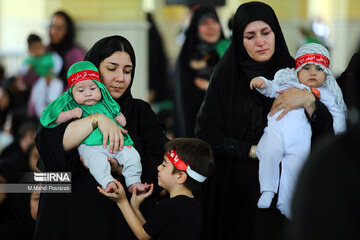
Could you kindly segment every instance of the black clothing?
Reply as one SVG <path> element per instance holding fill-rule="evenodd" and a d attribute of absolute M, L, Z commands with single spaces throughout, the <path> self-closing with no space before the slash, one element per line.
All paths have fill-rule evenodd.
<path fill-rule="evenodd" d="M 149 67 L 148 71 L 149 81 L 149 89 L 155 91 L 156 95 L 154 101 L 157 102 L 165 100 L 170 99 L 171 95 L 171 90 L 168 75 L 168 69 L 167 58 L 162 38 L 154 20 L 150 12 L 146 14 L 147 21 L 150 25 L 148 35 L 149 33 L 148 57 Z"/>
<path fill-rule="evenodd" d="M 202 222 L 201 206 L 198 200 L 182 195 L 160 201 L 151 216 L 143 226 L 147 234 L 158 240 L 192 240 L 199 239 L 201 230 Z"/>
<path fill-rule="evenodd" d="M 12 203 L 12 212 L 13 210 L 12 218 L 10 219 L 0 226 L 0 239 L 5 240 L 32 240 L 34 232 L 35 224 L 35 220 L 32 219 L 30 212 L 30 199 L 31 193 L 17 193 L 13 194 Z"/>
<path fill-rule="evenodd" d="M 199 36 L 198 28 L 200 21 L 204 18 L 213 18 L 219 22 L 215 9 L 210 7 L 199 7 L 193 14 L 189 27 L 186 32 L 186 39 L 183 45 L 176 63 L 175 76 L 175 105 L 175 137 L 194 137 L 194 126 L 197 114 L 205 95 L 205 91 L 199 89 L 194 83 L 195 77 L 200 77 L 209 80 L 214 69 L 220 58 L 215 49 L 214 48 L 216 43 L 208 43 L 202 40 Z M 190 67 L 190 60 L 205 60 L 208 65 L 204 68 L 199 70 L 195 70 Z M 222 31 L 219 40 L 224 38 Z"/>
<path fill-rule="evenodd" d="M 354 99 L 357 99 L 358 93 L 359 92 L 355 92 L 351 90 L 355 88 L 356 88 L 354 84 L 356 83 L 356 81 L 352 81 L 352 79 L 359 79 L 359 76 L 357 75 L 358 69 L 360 65 L 360 51 L 359 49 L 352 57 L 347 67 L 343 73 L 336 79 L 343 93 L 344 99 L 344 100 L 347 106 L 351 105 L 353 103 Z"/>
<path fill-rule="evenodd" d="M 269 79 L 273 79 L 275 73 L 280 69 L 288 67 L 294 67 L 295 61 L 290 55 L 277 18 L 272 8 L 264 3 L 256 2 L 241 4 L 235 15 L 233 36 L 231 44 L 219 63 L 214 73 L 198 116 L 195 131 L 196 136 L 210 143 L 214 151 L 216 164 L 215 170 L 208 180 L 203 185 L 201 196 L 204 207 L 204 226 L 203 239 L 279 239 L 285 218 L 276 207 L 276 197 L 269 209 L 258 209 L 257 204 L 260 194 L 258 175 L 258 160 L 250 159 L 249 154 L 251 145 L 257 145 L 262 135 L 267 122 L 267 115 L 270 110 L 273 100 L 264 96 L 256 91 L 250 90 L 249 84 L 252 77 L 263 76 Z M 262 20 L 270 26 L 275 36 L 275 51 L 269 62 L 257 62 L 248 55 L 243 43 L 243 34 L 245 28 L 251 21 Z M 328 116 L 329 118 L 315 118 L 322 121 L 320 125 L 333 127 L 327 123 L 332 121 L 332 117 L 326 108 L 319 108 L 315 111 L 326 111 L 328 115 L 319 113 L 319 116 Z"/>
<path fill-rule="evenodd" d="M 63 152 L 62 140 L 67 124 L 63 124 L 52 129 L 40 128 L 36 137 L 36 143 L 46 171 L 72 171 L 72 194 L 41 194 L 37 223 L 35 233 L 35 239 L 131 239 L 135 238 L 117 205 L 109 199 L 99 193 L 96 188 L 98 184 L 88 170 L 86 170 L 80 160 L 77 148 L 67 152 Z M 117 100 L 127 121 L 126 127 L 140 156 L 143 170 L 142 177 L 142 182 L 153 183 L 156 187 L 154 197 L 159 190 L 157 183 L 157 167 L 163 160 L 163 149 L 166 139 L 162 124 L 152 110 L 149 104 L 141 100 L 132 98 L 130 89 L 132 82 L 124 94 Z M 100 66 L 103 43 L 107 42 L 110 46 L 112 40 L 117 41 L 124 38 L 118 36 L 114 36 L 98 41 L 88 53 L 86 60 L 93 62 L 96 67 Z M 155 201 L 153 197 L 144 201 L 142 211 L 146 218 Z M 135 69 L 135 55 L 129 54 L 133 64 L 133 72 Z M 120 181 L 124 184 L 124 178 L 118 176 Z M 114 49 L 112 53 L 118 50 Z"/>
<path fill-rule="evenodd" d="M 79 159 L 78 149 L 74 149 L 68 152 L 64 152 L 62 146 L 62 140 L 65 129 L 67 125 L 63 124 L 53 129 L 40 128 L 35 141 L 37 146 L 46 171 L 72 171 L 72 194 L 63 193 L 55 194 L 41 194 L 38 219 L 36 229 L 35 239 L 93 239 L 97 238 L 106 239 L 132 239 L 133 235 L 131 231 L 116 204 L 99 193 L 96 188 L 98 184 L 88 170 L 86 170 Z M 122 111 L 127 120 L 127 124 L 126 128 L 134 141 L 134 146 L 140 154 L 143 169 L 142 178 L 142 182 L 154 183 L 157 187 L 157 174 L 156 167 L 162 162 L 163 154 L 163 146 L 165 142 L 165 136 L 160 123 L 157 117 L 152 111 L 149 105 L 141 100 L 135 99 L 131 99 L 128 106 L 126 108 L 122 106 Z M 153 201 L 144 202 L 144 216 L 147 216 Z M 158 186 L 156 192 L 160 192 Z M 125 179 L 121 178 L 122 184 Z"/>
<path fill-rule="evenodd" d="M 35 220 L 31 219 L 30 202 L 31 193 L 13 193 L 7 194 L 7 198 L 0 206 L 0 239 L 4 240 L 9 239 L 25 240 L 26 239 L 33 239 L 33 237 L 35 226 Z M 2 152 L 0 159 L 0 175 L 4 176 L 8 183 L 24 183 L 23 173 L 32 171 L 29 166 L 29 159 L 32 148 L 33 150 L 33 145 L 31 145 L 26 153 L 24 153 L 17 142 L 11 145 Z"/>
<path fill-rule="evenodd" d="M 358 184 L 360 180 L 360 164 L 358 150 L 358 144 L 360 141 L 360 133 L 358 127 L 357 131 L 353 129 L 344 134 L 333 137 L 327 137 L 318 142 L 308 160 L 303 167 L 294 195 L 292 206 L 292 219 L 289 223 L 284 239 L 289 240 L 310 240 L 325 239 L 329 240 L 348 239 L 358 239 L 360 235 L 360 222 L 359 218 L 360 210 L 360 189 Z"/>

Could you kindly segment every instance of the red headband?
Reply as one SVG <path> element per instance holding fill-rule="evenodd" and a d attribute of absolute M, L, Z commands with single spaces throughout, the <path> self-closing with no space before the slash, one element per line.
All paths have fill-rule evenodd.
<path fill-rule="evenodd" d="M 166 155 L 168 158 L 172 163 L 175 167 L 176 168 L 179 170 L 186 171 L 189 164 L 186 164 L 183 160 L 182 161 L 174 150 L 171 150 L 170 154 L 166 153 Z"/>
<path fill-rule="evenodd" d="M 91 70 L 82 70 L 84 71 L 79 71 L 69 76 L 68 81 L 69 88 L 73 85 L 80 81 L 87 80 L 93 80 L 100 81 L 99 74 L 97 71 Z"/>
<path fill-rule="evenodd" d="M 326 67 L 327 68 L 329 67 L 330 61 L 326 56 L 320 54 L 314 53 L 309 53 L 311 54 L 306 54 L 301 56 L 296 59 L 296 64 L 295 69 L 296 69 L 305 63 L 311 62 L 320 64 Z"/>

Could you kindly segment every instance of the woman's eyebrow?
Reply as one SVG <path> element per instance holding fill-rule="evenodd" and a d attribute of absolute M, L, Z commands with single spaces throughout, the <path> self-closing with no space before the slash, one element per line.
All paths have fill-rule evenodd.
<path fill-rule="evenodd" d="M 244 35 L 247 34 L 255 34 L 256 31 L 247 31 L 249 32 L 245 32 Z M 261 29 L 260 28 L 260 32 L 270 29 L 269 27 L 265 27 Z"/>
<path fill-rule="evenodd" d="M 118 66 L 120 65 L 114 62 L 108 62 L 105 64 L 116 65 L 114 66 Z"/>
<path fill-rule="evenodd" d="M 117 63 L 113 62 L 109 62 L 105 63 L 108 64 L 116 66 L 121 66 Z M 126 65 L 123 67 L 129 67 L 133 68 L 133 65 Z"/>

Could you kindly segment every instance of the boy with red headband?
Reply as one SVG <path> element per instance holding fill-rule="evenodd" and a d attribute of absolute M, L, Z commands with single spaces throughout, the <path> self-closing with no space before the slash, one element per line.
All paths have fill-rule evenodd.
<path fill-rule="evenodd" d="M 169 192 L 170 198 L 160 201 L 155 210 L 148 220 L 145 220 L 140 211 L 139 206 L 143 200 L 151 194 L 153 189 L 153 184 L 148 192 L 139 195 L 135 192 L 133 192 L 130 205 L 126 197 L 125 192 L 121 184 L 117 181 L 115 181 L 118 188 L 112 193 L 107 193 L 98 186 L 98 190 L 104 195 L 108 197 L 117 203 L 129 225 L 138 239 L 148 239 L 152 238 L 159 239 L 170 239 L 174 240 L 181 239 L 199 239 L 202 226 L 202 216 L 200 203 L 194 198 L 193 193 L 210 174 L 214 166 L 213 153 L 209 144 L 199 139 L 191 138 L 177 138 L 168 142 L 165 146 L 165 153 L 163 163 L 158 166 L 158 184 Z"/>
<path fill-rule="evenodd" d="M 116 159 L 123 167 L 122 174 L 125 178 L 126 185 L 131 193 L 135 187 L 139 191 L 146 191 L 150 186 L 141 183 L 140 177 L 142 172 L 142 168 L 139 154 L 133 146 L 133 142 L 128 133 L 124 134 L 124 149 L 115 153 L 110 153 L 108 149 L 103 149 L 103 136 L 101 132 L 97 127 L 97 119 L 94 115 L 100 113 L 104 114 L 113 120 L 120 126 L 126 122 L 122 114 L 120 114 L 120 107 L 111 96 L 105 86 L 100 82 L 99 73 L 96 67 L 90 61 L 83 61 L 74 64 L 70 67 L 67 74 L 69 89 L 49 105 L 44 111 L 41 116 L 40 121 L 43 126 L 49 128 L 55 127 L 70 120 L 89 116 L 92 116 L 92 123 L 93 131 L 82 143 L 78 148 L 80 156 L 82 156 L 91 173 L 100 185 L 108 192 L 113 191 L 116 187 L 111 171 L 110 164 L 107 160 L 107 156 Z"/>
<path fill-rule="evenodd" d="M 268 124 L 256 148 L 252 149 L 254 158 L 258 157 L 259 161 L 259 172 L 260 190 L 262 194 L 258 202 L 258 208 L 269 208 L 275 194 L 279 190 L 277 208 L 288 218 L 290 218 L 290 205 L 297 178 L 303 164 L 309 155 L 312 135 L 311 129 L 308 118 L 303 109 L 301 108 L 290 111 L 281 119 L 277 121 L 277 117 L 281 114 L 283 110 L 268 118 Z M 346 108 L 341 91 L 329 68 L 330 58 L 328 50 L 320 44 L 310 43 L 304 45 L 298 49 L 296 56 L 296 65 L 294 70 L 288 68 L 279 70 L 275 75 L 272 81 L 268 80 L 263 77 L 258 77 L 251 80 L 250 85 L 251 89 L 256 88 L 259 92 L 268 97 L 276 97 L 279 91 L 294 87 L 307 91 L 311 91 L 329 110 L 333 118 L 333 127 L 335 134 L 343 133 L 346 129 L 346 124 L 345 120 Z M 280 162 L 281 164 L 281 178 L 280 175 Z"/>

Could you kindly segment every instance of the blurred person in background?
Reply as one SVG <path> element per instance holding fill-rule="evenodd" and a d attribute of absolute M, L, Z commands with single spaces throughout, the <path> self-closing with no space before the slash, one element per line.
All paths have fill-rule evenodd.
<path fill-rule="evenodd" d="M 175 120 L 174 131 L 175 137 L 194 137 L 194 129 L 195 119 L 208 87 L 211 75 L 221 57 L 216 49 L 217 43 L 224 37 L 218 16 L 215 9 L 211 7 L 197 7 L 194 11 L 190 24 L 186 32 L 186 38 L 177 60 L 174 79 L 175 83 L 175 105 L 174 122 Z"/>
<path fill-rule="evenodd" d="M 148 70 L 149 82 L 149 94 L 148 101 L 152 106 L 154 110 L 159 116 L 162 122 L 164 122 L 165 126 L 167 130 L 167 134 L 172 131 L 173 127 L 173 118 L 172 120 L 173 104 L 172 98 L 173 92 L 173 87 L 171 84 L 168 71 L 169 67 L 167 63 L 168 59 L 167 55 L 165 51 L 165 47 L 163 42 L 162 37 L 156 25 L 154 18 L 151 13 L 146 13 L 147 20 L 150 25 L 149 31 L 148 54 L 148 60 L 149 66 Z"/>
<path fill-rule="evenodd" d="M 33 239 L 35 224 L 37 216 L 40 193 L 38 190 L 33 192 L 19 193 L 4 194 L 5 198 L 2 203 L 0 198 L 0 235 L 2 240 L 12 239 L 20 240 Z M 10 171 L 13 175 L 9 178 L 8 183 L 24 183 L 25 181 L 23 173 L 30 172 L 39 172 L 36 166 L 36 163 L 38 159 L 38 152 L 34 142 L 32 142 L 23 158 L 15 159 L 12 163 L 2 164 L 0 162 L 0 178 L 5 170 L 7 176 Z"/>
<path fill-rule="evenodd" d="M 83 60 L 85 55 L 84 50 L 80 46 L 75 43 L 75 28 L 74 23 L 70 16 L 66 12 L 62 11 L 57 11 L 52 15 L 49 30 L 50 43 L 47 47 L 47 50 L 59 54 L 63 61 L 63 65 L 61 70 L 59 76 L 63 82 L 64 89 L 67 89 L 67 81 L 66 74 L 70 66 L 74 63 Z M 24 80 L 27 84 L 32 86 L 36 81 L 38 79 L 38 75 L 33 71 L 31 71 L 23 77 Z"/>
<path fill-rule="evenodd" d="M 58 75 L 62 67 L 62 59 L 57 53 L 53 53 L 46 51 L 46 47 L 39 36 L 35 34 L 30 34 L 27 39 L 28 47 L 30 56 L 25 59 L 22 65 L 19 70 L 20 75 L 24 75 L 31 70 L 35 72 L 39 77 L 33 86 L 28 86 L 29 89 L 31 89 L 31 93 L 28 105 L 28 116 L 40 118 L 41 115 L 46 106 L 58 97 L 62 93 L 63 89 L 63 82 L 57 78 L 57 74 Z"/>

